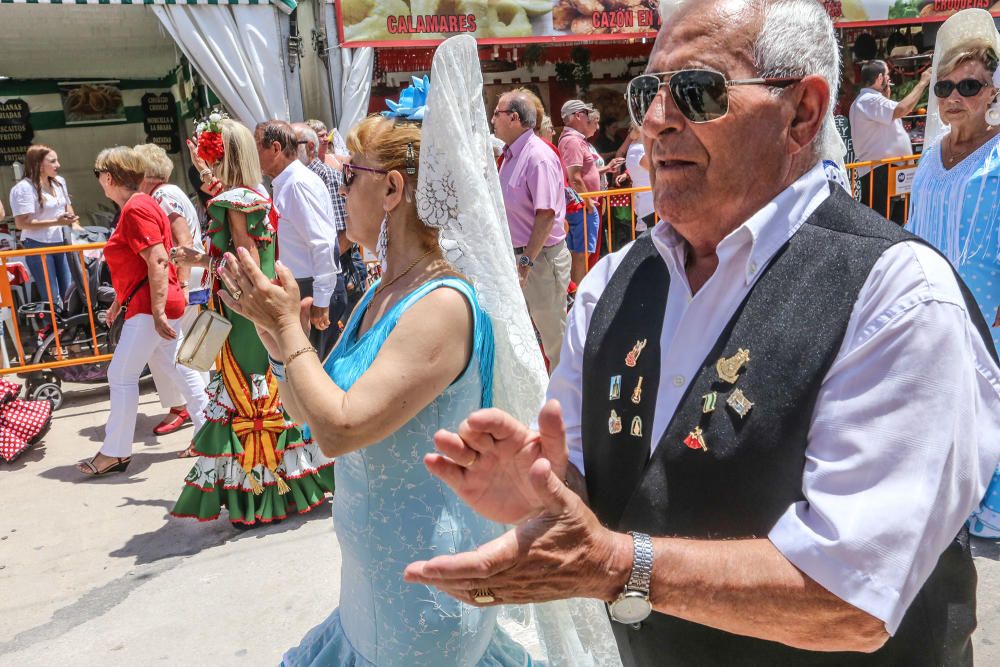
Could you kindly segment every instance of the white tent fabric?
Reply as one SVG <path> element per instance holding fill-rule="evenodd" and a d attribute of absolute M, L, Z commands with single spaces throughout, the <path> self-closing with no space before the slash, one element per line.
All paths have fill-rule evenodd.
<path fill-rule="evenodd" d="M 352 127 L 366 117 L 369 104 L 374 64 L 374 51 L 371 46 L 353 49 L 340 49 L 342 70 L 340 86 L 334 81 L 331 89 L 339 93 L 339 102 L 340 116 L 337 121 L 338 130 L 345 137 Z"/>
<path fill-rule="evenodd" d="M 229 110 L 234 118 L 252 127 L 257 123 L 272 118 L 289 120 L 289 103 L 283 75 L 282 45 L 277 15 L 270 5 L 254 6 L 243 5 L 226 7 L 212 6 L 157 5 L 151 8 L 182 51 L 200 73 L 209 87 Z"/>

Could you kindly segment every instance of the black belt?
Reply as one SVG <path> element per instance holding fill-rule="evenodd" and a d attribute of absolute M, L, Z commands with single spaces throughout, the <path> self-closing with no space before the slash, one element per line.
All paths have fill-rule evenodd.
<path fill-rule="evenodd" d="M 526 250 L 526 246 L 519 247 L 514 247 L 513 251 L 515 255 L 524 254 L 525 250 Z M 559 246 L 564 241 L 561 241 L 554 244 L 548 246 L 544 246 L 542 251 Z"/>

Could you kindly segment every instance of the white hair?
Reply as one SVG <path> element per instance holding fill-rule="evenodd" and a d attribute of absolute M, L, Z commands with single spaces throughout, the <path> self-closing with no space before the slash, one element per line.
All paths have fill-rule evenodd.
<path fill-rule="evenodd" d="M 311 152 L 307 144 L 299 144 L 297 147 L 297 155 L 299 160 L 304 164 L 308 165 L 317 154 L 319 145 L 319 141 L 317 133 L 310 127 L 304 124 L 296 124 L 294 128 L 297 141 L 302 142 L 304 141 L 312 144 Z"/>
<path fill-rule="evenodd" d="M 748 0 L 748 5 L 762 13 L 762 28 L 754 43 L 752 56 L 758 76 L 762 78 L 801 77 L 812 75 L 822 76 L 829 85 L 829 106 L 824 124 L 814 143 L 814 147 L 820 150 L 835 138 L 836 131 L 833 121 L 833 109 L 837 100 L 841 69 L 841 57 L 833 24 L 822 4 L 814 0 Z M 666 24 L 676 11 L 692 0 L 661 0 L 659 8 L 662 20 Z"/>

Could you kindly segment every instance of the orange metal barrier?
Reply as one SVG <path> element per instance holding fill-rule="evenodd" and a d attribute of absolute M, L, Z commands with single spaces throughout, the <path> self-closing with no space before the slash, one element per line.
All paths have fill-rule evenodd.
<path fill-rule="evenodd" d="M 904 209 L 902 225 L 908 222 L 910 198 L 910 187 L 920 155 L 909 155 L 873 161 L 851 163 L 846 165 L 851 192 L 857 200 L 884 216 L 890 218 L 892 199 L 897 196 L 902 197 Z M 888 182 L 885 196 L 878 201 L 874 201 L 874 178 L 875 168 L 888 165 Z M 863 197 L 860 189 L 864 180 L 868 182 L 868 198 Z"/>
<path fill-rule="evenodd" d="M 608 241 L 607 253 L 614 252 L 618 240 L 625 240 L 626 243 L 636 238 L 636 221 L 637 223 L 635 200 L 637 194 L 651 191 L 650 187 L 635 187 L 593 192 L 579 193 L 587 208 L 599 202 Z M 613 209 L 625 207 L 613 205 L 615 201 L 620 201 L 623 197 L 628 197 L 629 218 L 626 226 L 624 217 L 617 221 L 619 229 L 616 230 L 616 222 Z M 584 248 L 589 247 L 588 229 L 584 221 Z M 659 217 L 654 213 L 655 222 L 659 222 Z"/>
<path fill-rule="evenodd" d="M 0 252 L 0 307 L 9 308 L 10 334 L 17 358 L 0 369 L 0 375 L 49 370 L 82 364 L 109 362 L 113 355 L 107 352 L 108 347 L 106 327 L 99 332 L 95 296 L 92 292 L 86 265 L 85 251 L 104 249 L 105 242 L 45 248 L 12 250 Z M 74 283 L 78 285 L 83 303 L 82 312 L 69 316 L 57 313 L 51 299 L 47 308 L 32 315 L 46 321 L 39 331 L 46 332 L 50 323 L 51 333 L 34 341 L 25 338 L 24 322 L 19 321 L 19 307 L 30 301 L 30 294 L 19 304 L 15 298 L 8 270 L 13 263 L 21 262 L 28 256 L 46 256 L 55 254 L 68 254 L 79 261 L 80 276 L 74 276 Z M 43 260 L 42 265 L 46 293 L 52 294 L 48 263 Z M 60 324 L 65 325 L 69 318 L 75 321 L 72 332 L 60 331 Z M 35 350 L 31 355 L 26 354 L 26 343 L 33 342 Z M 41 347 L 49 335 L 53 338 L 48 348 Z M 4 355 L 6 361 L 6 330 L 0 344 L 5 346 Z M 88 325 L 83 332 L 80 327 L 81 321 Z M 38 281 L 39 276 L 32 276 L 33 280 Z"/>
<path fill-rule="evenodd" d="M 850 163 L 846 165 L 851 190 L 857 200 L 862 200 L 860 187 L 863 179 L 868 179 L 869 200 L 861 202 L 889 219 L 892 198 L 898 196 L 902 198 L 904 205 L 904 222 L 908 220 L 910 197 L 909 187 L 912 183 L 913 174 L 920 156 L 910 155 L 875 161 Z M 639 193 L 651 191 L 650 187 L 639 187 L 580 193 L 588 207 L 596 202 L 600 202 L 604 225 L 607 231 L 608 245 L 607 252 L 613 252 L 621 239 L 628 242 L 636 238 L 635 196 Z M 874 168 L 888 164 L 888 179 L 887 192 L 883 200 L 874 201 Z M 626 218 L 615 219 L 612 208 L 622 208 L 611 203 L 628 196 L 628 205 L 631 209 L 629 216 L 629 224 L 622 223 Z M 588 231 L 585 225 L 584 238 L 586 244 Z M 659 222 L 659 217 L 655 215 L 655 221 Z M 867 170 L 865 174 L 860 173 Z"/>

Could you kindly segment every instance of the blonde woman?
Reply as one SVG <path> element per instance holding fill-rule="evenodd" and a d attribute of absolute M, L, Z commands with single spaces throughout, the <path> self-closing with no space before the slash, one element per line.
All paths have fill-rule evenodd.
<path fill-rule="evenodd" d="M 288 420 L 278 394 L 277 380 L 269 370 L 267 354 L 253 323 L 225 306 L 219 311 L 233 326 L 223 350 L 219 372 L 208 387 L 207 425 L 194 438 L 193 453 L 199 456 L 185 481 L 185 486 L 171 514 L 205 521 L 217 518 L 226 505 L 231 523 L 241 529 L 284 519 L 291 508 L 302 514 L 323 502 L 326 493 L 333 491 L 332 460 L 323 456 L 315 444 L 304 442 L 300 428 Z M 233 120 L 219 121 L 223 154 L 217 164 L 207 166 L 223 185 L 223 191 L 209 202 L 208 254 L 189 248 L 177 248 L 172 257 L 178 265 L 207 268 L 214 279 L 224 254 L 241 251 L 270 279 L 275 278 L 276 222 L 270 199 L 258 188 L 262 178 L 256 142 L 250 130 Z M 243 294 L 235 289 L 229 293 L 238 302 Z"/>
<path fill-rule="evenodd" d="M 135 150 L 145 164 L 146 169 L 141 190 L 152 197 L 169 218 L 174 247 L 189 247 L 199 251 L 203 250 L 199 217 L 193 203 L 179 187 L 168 182 L 174 167 L 173 162 L 162 148 L 154 144 L 135 145 Z M 157 435 L 165 435 L 180 429 L 191 420 L 180 390 L 170 379 L 153 370 L 152 375 L 163 407 L 169 409 L 169 413 L 152 431 Z M 185 297 L 186 305 L 179 327 L 186 335 L 202 306 L 207 303 L 209 290 L 203 285 L 204 269 L 200 267 L 178 266 L 177 271 L 178 280 Z M 209 382 L 208 374 L 202 374 L 205 385 Z M 190 455 L 189 447 L 180 456 Z"/>
<path fill-rule="evenodd" d="M 174 268 L 167 258 L 173 245 L 168 218 L 153 198 L 139 189 L 144 177 L 145 163 L 131 147 L 104 149 L 96 159 L 94 172 L 106 196 L 121 208 L 119 222 L 104 250 L 116 296 L 107 314 L 109 324 L 119 317 L 124 318 L 121 335 L 108 371 L 111 406 L 104 442 L 97 455 L 78 464 L 79 472 L 94 477 L 126 470 L 130 464 L 139 395 L 138 378 L 146 365 L 179 386 L 197 430 L 203 423 L 202 414 L 207 401 L 204 380 L 197 372 L 173 363 L 182 338 L 178 325 L 186 303 Z"/>

